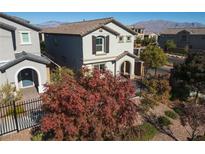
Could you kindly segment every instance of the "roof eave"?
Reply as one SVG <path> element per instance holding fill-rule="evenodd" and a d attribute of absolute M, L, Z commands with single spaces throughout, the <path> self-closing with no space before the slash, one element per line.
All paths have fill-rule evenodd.
<path fill-rule="evenodd" d="M 32 29 L 37 31 L 41 31 L 41 28 L 35 26 L 29 23 L 23 22 L 13 17 L 3 13 L 0 13 L 0 17 L 1 17 L 14 22 L 24 26 Z"/>

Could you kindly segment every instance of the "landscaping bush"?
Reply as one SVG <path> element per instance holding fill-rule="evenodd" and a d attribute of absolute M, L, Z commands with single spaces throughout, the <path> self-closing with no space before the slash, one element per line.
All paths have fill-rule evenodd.
<path fill-rule="evenodd" d="M 31 137 L 32 142 L 33 141 L 42 141 L 43 139 L 43 133 L 38 133 L 34 135 Z"/>
<path fill-rule="evenodd" d="M 145 141 L 150 140 L 156 135 L 157 131 L 155 127 L 149 123 L 145 123 L 139 126 L 140 134 L 138 138 L 140 140 Z"/>
<path fill-rule="evenodd" d="M 145 123 L 139 126 L 132 127 L 126 130 L 123 135 L 124 135 L 124 140 L 135 141 L 146 141 L 150 140 L 156 135 L 157 131 L 155 127 L 149 123 L 145 122 Z"/>
<path fill-rule="evenodd" d="M 205 134 L 202 136 L 198 136 L 193 140 L 196 141 L 205 141 Z"/>
<path fill-rule="evenodd" d="M 24 108 L 22 106 L 18 106 L 17 108 L 16 106 L 16 113 L 17 115 L 23 113 L 24 112 Z M 10 115 L 14 115 L 14 109 L 13 108 L 9 108 L 7 111 L 7 115 L 10 116 Z"/>
<path fill-rule="evenodd" d="M 171 122 L 167 117 L 161 116 L 159 117 L 158 118 L 158 122 L 160 126 L 164 127 L 165 126 L 166 127 L 172 124 L 171 123 Z"/>
<path fill-rule="evenodd" d="M 174 107 L 173 109 L 176 113 L 180 115 L 180 116 L 184 114 L 184 111 L 179 107 Z"/>
<path fill-rule="evenodd" d="M 176 113 L 172 111 L 168 110 L 169 111 L 165 111 L 165 115 L 170 118 L 172 119 L 176 119 L 177 117 Z"/>

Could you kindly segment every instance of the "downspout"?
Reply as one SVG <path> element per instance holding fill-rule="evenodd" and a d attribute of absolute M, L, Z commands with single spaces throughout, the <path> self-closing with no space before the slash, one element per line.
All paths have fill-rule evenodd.
<path fill-rule="evenodd" d="M 116 62 L 115 60 L 114 67 L 114 77 L 116 77 Z"/>

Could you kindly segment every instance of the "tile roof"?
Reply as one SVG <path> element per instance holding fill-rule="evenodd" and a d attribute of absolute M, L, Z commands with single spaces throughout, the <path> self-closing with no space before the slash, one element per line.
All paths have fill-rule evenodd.
<path fill-rule="evenodd" d="M 131 28 L 138 29 L 144 29 L 146 28 L 142 25 L 131 25 L 127 27 L 129 28 L 133 29 Z"/>
<path fill-rule="evenodd" d="M 169 28 L 159 34 L 176 34 L 180 32 L 185 30 L 186 31 L 190 32 L 191 34 L 196 35 L 205 34 L 205 27 L 201 27 L 197 28 Z"/>
<path fill-rule="evenodd" d="M 0 17 L 1 17 L 14 22 L 27 27 L 37 31 L 38 31 L 42 30 L 38 27 L 31 24 L 30 23 L 30 22 L 24 19 L 17 17 L 8 15 L 4 13 L 0 13 Z"/>
<path fill-rule="evenodd" d="M 127 55 L 131 57 L 137 59 L 135 60 L 141 61 L 138 59 L 140 58 L 135 55 L 127 51 L 125 51 L 119 55 L 114 59 L 117 60 L 118 60 L 122 58 Z"/>
<path fill-rule="evenodd" d="M 133 34 L 135 34 L 135 32 L 131 30 L 122 24 L 112 18 L 101 18 L 103 19 L 98 19 L 85 21 L 69 23 L 70 24 L 65 24 L 52 28 L 47 28 L 43 29 L 42 33 L 59 34 L 64 34 L 75 35 L 79 35 L 84 36 L 100 28 L 103 28 L 117 35 L 119 35 L 119 33 L 112 29 L 106 26 L 105 25 L 111 22 L 112 22 L 118 25 L 123 28 L 129 32 Z"/>
<path fill-rule="evenodd" d="M 23 51 L 23 52 L 15 54 L 15 58 L 17 58 L 13 60 L 8 62 L 5 64 L 1 66 L 0 67 L 0 71 L 3 72 L 7 69 L 25 60 L 28 60 L 44 64 L 49 64 L 50 62 L 49 60 L 44 57 L 39 56 L 29 53 Z"/>

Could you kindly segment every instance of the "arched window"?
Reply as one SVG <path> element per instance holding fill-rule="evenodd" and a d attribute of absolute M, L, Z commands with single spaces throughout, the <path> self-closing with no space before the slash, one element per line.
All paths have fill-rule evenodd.
<path fill-rule="evenodd" d="M 105 50 L 105 38 L 102 36 L 98 36 L 96 39 L 96 53 L 104 53 L 105 52 L 104 48 Z"/>

